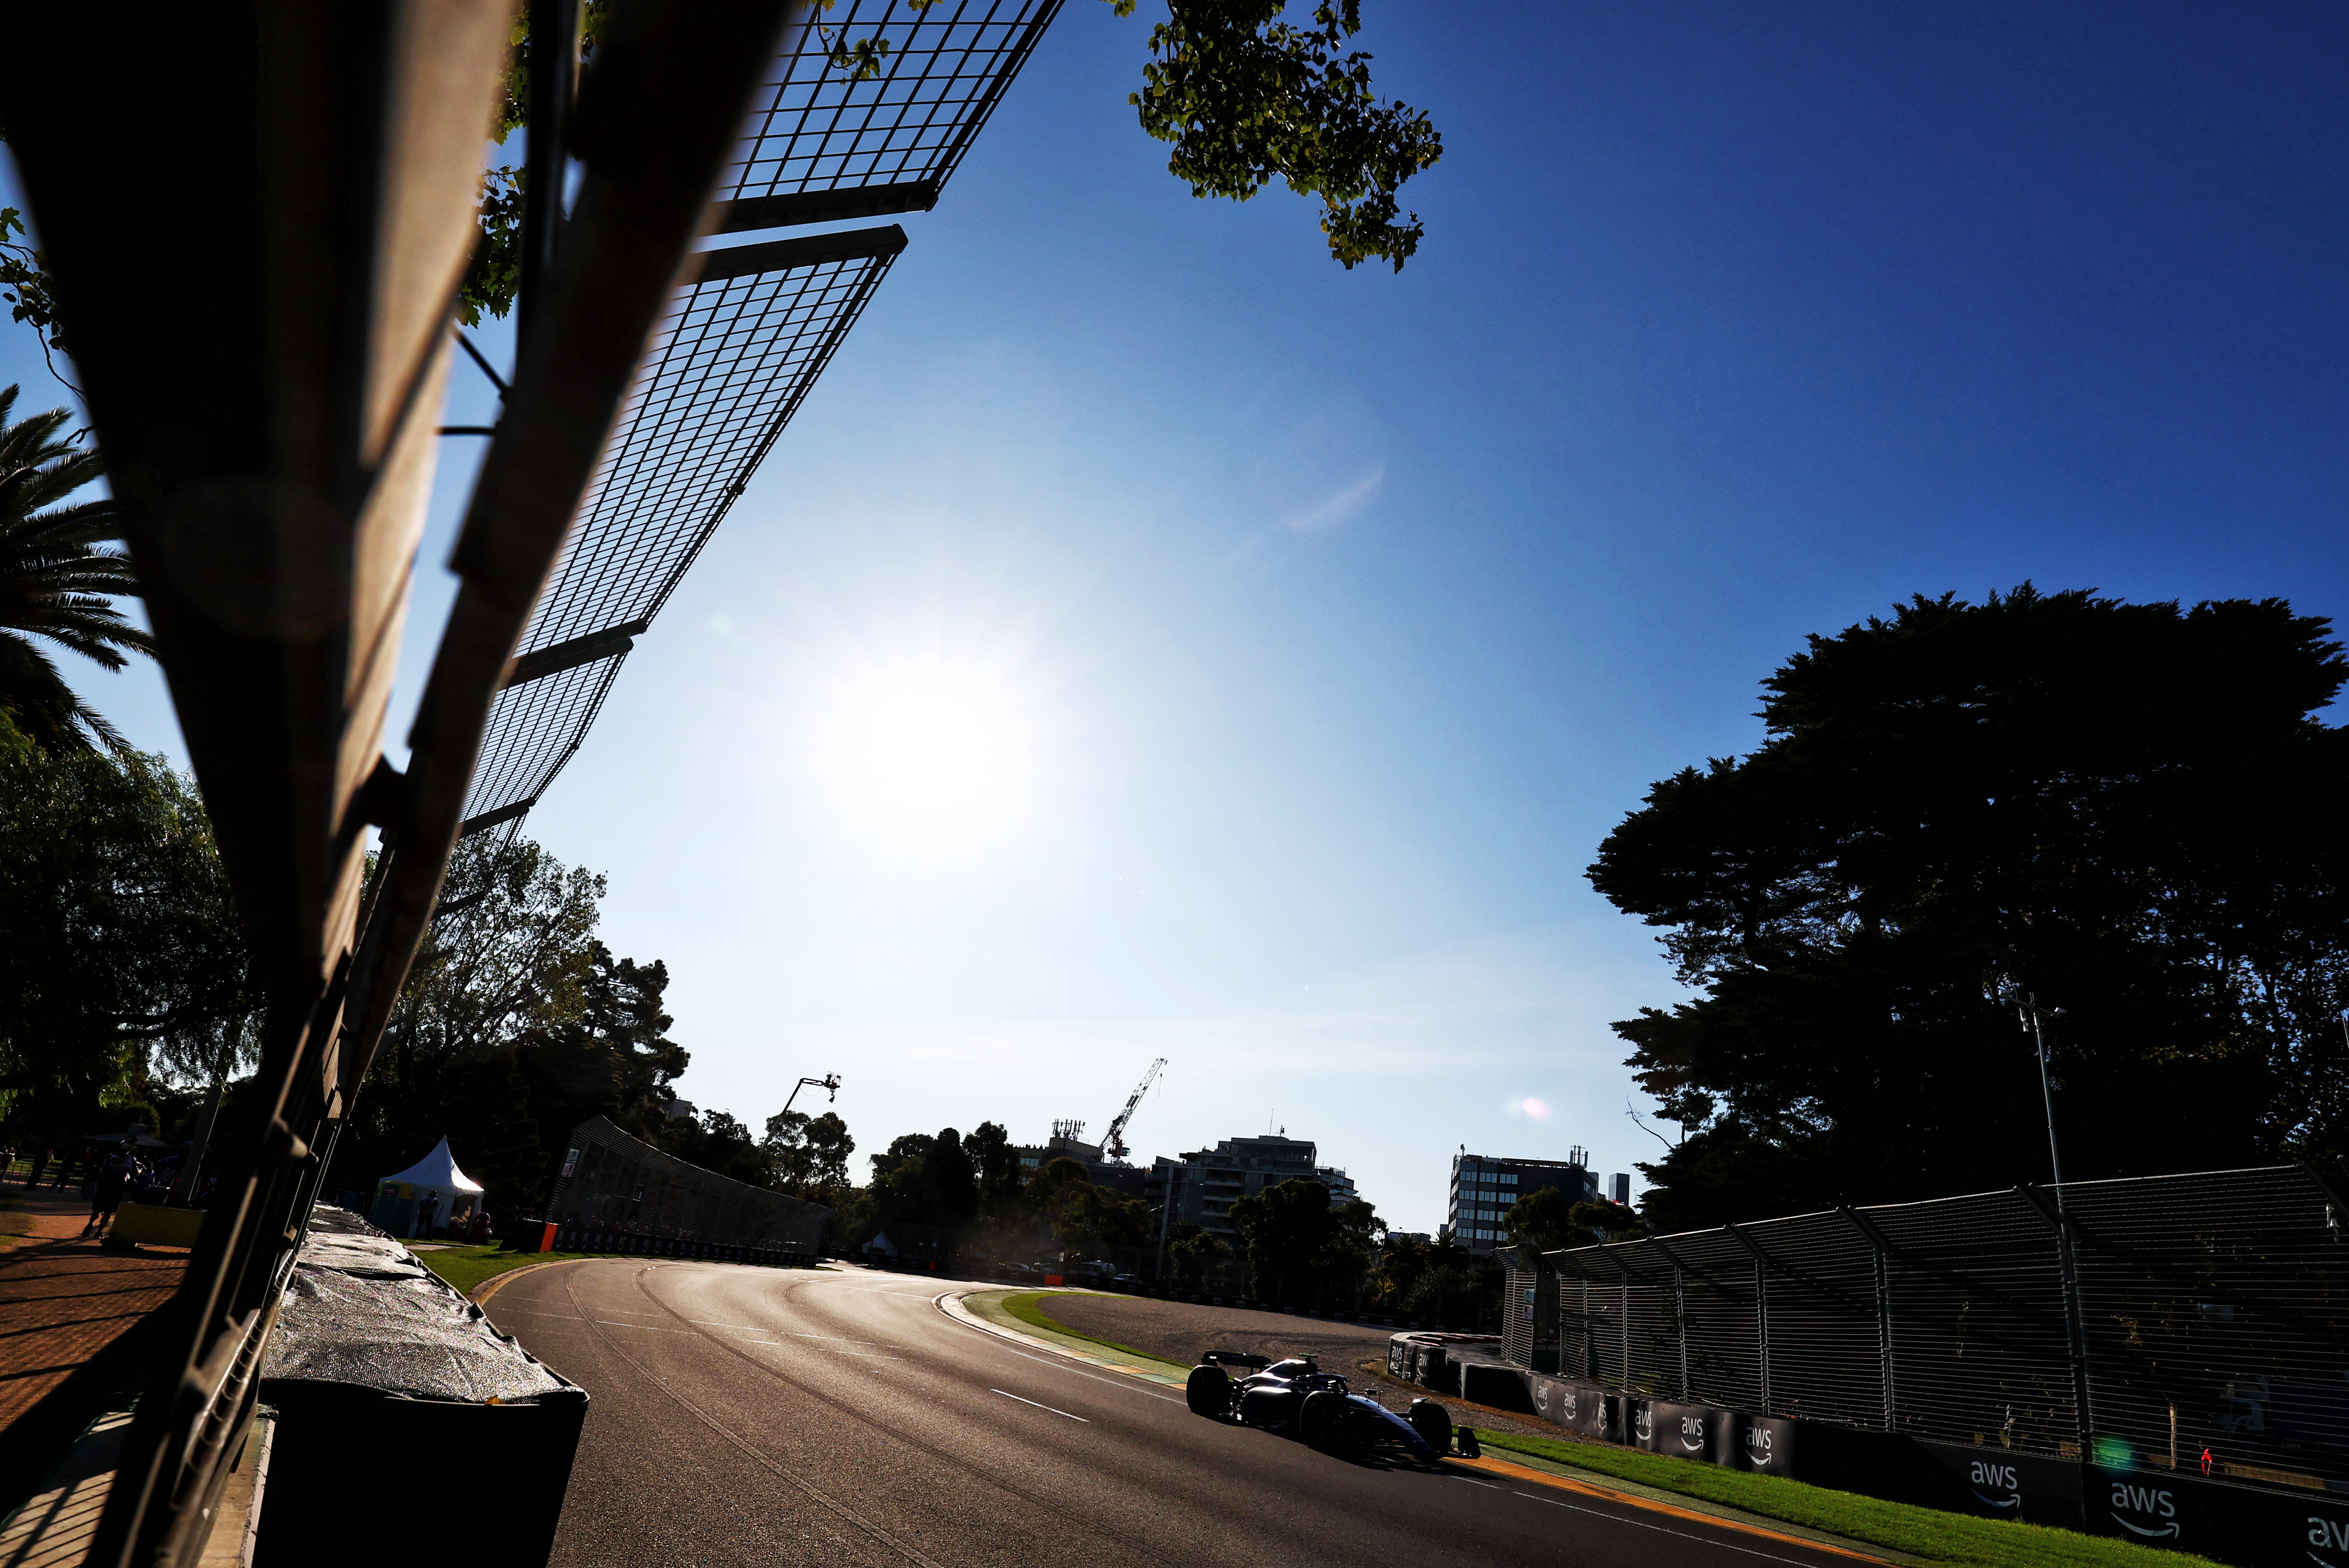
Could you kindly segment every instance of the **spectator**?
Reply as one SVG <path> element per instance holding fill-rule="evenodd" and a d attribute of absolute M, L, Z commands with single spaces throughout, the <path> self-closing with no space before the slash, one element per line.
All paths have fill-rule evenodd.
<path fill-rule="evenodd" d="M 124 1154 L 118 1154 L 106 1161 L 103 1167 L 94 1173 L 89 1183 L 92 1199 L 91 1214 L 82 1235 L 94 1234 L 103 1241 L 127 1187 L 136 1172 L 136 1162 Z"/>
<path fill-rule="evenodd" d="M 46 1145 L 35 1148 L 26 1184 L 27 1190 L 37 1189 L 50 1159 L 50 1153 Z"/>
<path fill-rule="evenodd" d="M 414 1233 L 418 1238 L 430 1240 L 433 1236 L 433 1218 L 438 1206 L 438 1194 L 427 1193 L 418 1203 Z"/>
<path fill-rule="evenodd" d="M 490 1240 L 492 1228 L 491 1219 L 485 1209 L 476 1208 L 468 1230 L 468 1239 L 471 1243 L 477 1245 L 486 1244 Z"/>

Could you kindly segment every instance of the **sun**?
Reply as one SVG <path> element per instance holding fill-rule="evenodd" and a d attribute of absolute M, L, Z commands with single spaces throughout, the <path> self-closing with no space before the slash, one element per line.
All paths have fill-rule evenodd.
<path fill-rule="evenodd" d="M 1011 827 L 1029 805 L 1036 748 L 1033 727 L 1024 704 L 1004 678 L 981 668 L 931 662 L 871 671 L 841 691 L 835 698 L 823 751 L 834 791 L 851 820 L 897 848 L 919 852 L 978 848 Z"/>

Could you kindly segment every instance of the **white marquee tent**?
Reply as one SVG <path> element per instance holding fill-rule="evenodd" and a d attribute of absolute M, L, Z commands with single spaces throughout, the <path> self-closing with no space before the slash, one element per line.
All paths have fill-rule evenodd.
<path fill-rule="evenodd" d="M 445 1136 L 426 1157 L 406 1170 L 379 1179 L 373 1208 L 385 1229 L 406 1230 L 412 1225 L 418 1204 L 429 1195 L 434 1200 L 434 1224 L 446 1226 L 460 1214 L 471 1213 L 484 1189 L 458 1168 Z"/>

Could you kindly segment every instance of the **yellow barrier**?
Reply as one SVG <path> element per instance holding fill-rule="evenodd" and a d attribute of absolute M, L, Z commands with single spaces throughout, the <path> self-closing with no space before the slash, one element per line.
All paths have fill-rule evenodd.
<path fill-rule="evenodd" d="M 119 1209 L 110 1232 L 113 1237 L 126 1241 L 175 1247 L 193 1247 L 205 1216 L 202 1210 L 176 1209 L 134 1202 L 123 1202 Z"/>

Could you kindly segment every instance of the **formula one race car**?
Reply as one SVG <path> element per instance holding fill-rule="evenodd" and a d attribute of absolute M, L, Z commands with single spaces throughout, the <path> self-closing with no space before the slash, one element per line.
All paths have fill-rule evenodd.
<path fill-rule="evenodd" d="M 1431 1400 L 1413 1399 L 1407 1415 L 1395 1412 L 1366 1396 L 1351 1394 L 1344 1377 L 1320 1372 L 1313 1356 L 1280 1360 L 1235 1352 L 1207 1351 L 1189 1374 L 1185 1401 L 1195 1414 L 1275 1430 L 1289 1429 L 1317 1449 L 1397 1444 L 1422 1463 L 1433 1463 L 1452 1448 L 1453 1429 L 1449 1413 Z M 1238 1368 L 1245 1376 L 1236 1379 L 1226 1368 Z"/>

